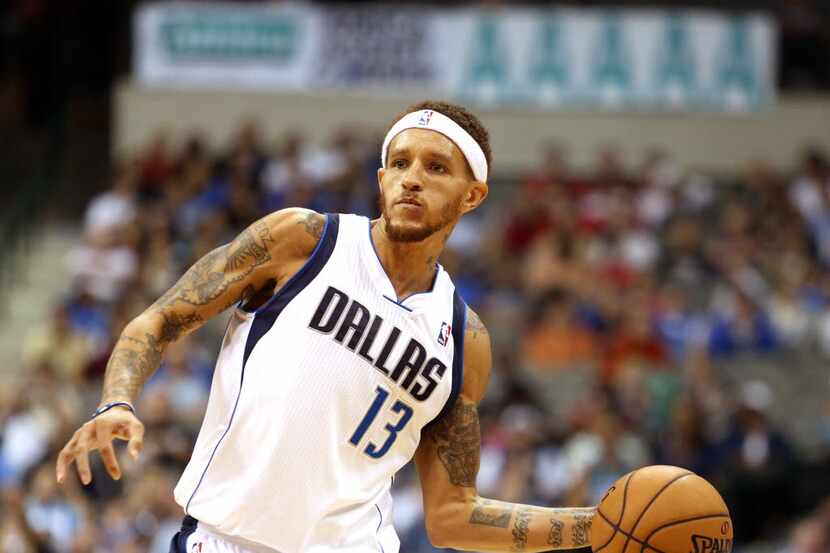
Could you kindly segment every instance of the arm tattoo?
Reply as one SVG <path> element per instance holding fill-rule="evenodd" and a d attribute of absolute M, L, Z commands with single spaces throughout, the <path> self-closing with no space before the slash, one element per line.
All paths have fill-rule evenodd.
<path fill-rule="evenodd" d="M 275 241 L 271 236 L 269 226 L 262 221 L 258 221 L 245 230 L 231 243 L 213 250 L 200 259 L 164 294 L 150 307 L 163 319 L 158 333 L 145 333 L 143 340 L 133 336 L 122 336 L 113 351 L 106 369 L 103 397 L 105 401 L 116 399 L 134 399 L 147 378 L 158 368 L 165 346 L 203 323 L 203 315 L 197 310 L 188 310 L 186 306 L 200 307 L 207 305 L 223 296 L 232 285 L 243 280 L 259 266 L 271 260 L 269 244 Z M 242 295 L 249 293 L 253 288 L 246 288 Z"/>
<path fill-rule="evenodd" d="M 242 269 L 247 265 L 258 266 L 270 260 L 271 256 L 268 249 L 268 244 L 275 241 L 271 238 L 268 225 L 262 221 L 258 221 L 249 228 L 244 231 L 235 241 L 227 256 L 225 266 L 225 271 L 230 271 Z"/>
<path fill-rule="evenodd" d="M 468 308 L 467 313 L 468 311 L 466 326 L 466 331 L 473 332 L 472 338 L 475 339 L 480 332 L 483 335 L 489 335 L 488 331 L 479 317 L 473 310 Z"/>
<path fill-rule="evenodd" d="M 490 526 L 500 528 L 507 528 L 511 519 L 513 508 L 498 507 L 494 506 L 492 501 L 484 499 L 480 499 L 472 511 L 469 523 Z M 487 507 L 492 507 L 489 509 L 484 509 Z"/>
<path fill-rule="evenodd" d="M 134 399 L 144 382 L 159 366 L 163 350 L 162 345 L 156 337 L 146 332 L 143 340 L 133 337 L 123 336 L 118 341 L 108 363 L 104 381 L 103 394 L 104 401 L 118 399 Z"/>
<path fill-rule="evenodd" d="M 592 515 L 585 513 L 577 513 L 573 513 L 575 522 L 572 528 L 572 539 L 574 547 L 582 547 L 590 544 L 590 533 L 592 522 Z"/>
<path fill-rule="evenodd" d="M 164 343 L 168 343 L 178 340 L 181 336 L 199 325 L 204 319 L 196 313 L 192 313 L 184 315 L 174 312 L 169 313 L 161 311 L 162 316 L 164 320 L 161 330 L 161 334 L 159 340 Z"/>
<path fill-rule="evenodd" d="M 517 512 L 512 534 L 513 538 L 513 544 L 510 551 L 519 552 L 524 551 L 527 544 L 529 529 L 529 524 L 532 517 L 531 510 L 527 507 L 520 507 Z"/>
<path fill-rule="evenodd" d="M 195 306 L 203 306 L 215 300 L 224 294 L 230 286 L 244 279 L 259 266 L 266 263 L 272 259 L 267 245 L 275 242 L 270 233 L 270 228 L 262 221 L 258 221 L 244 231 L 231 243 L 213 250 L 195 263 L 180 279 L 177 283 L 155 302 L 154 306 L 158 308 L 170 307 L 178 301 Z M 239 298 L 234 298 L 234 304 Z"/>
<path fill-rule="evenodd" d="M 166 292 L 154 303 L 155 307 L 162 308 L 171 306 L 179 301 L 196 306 L 202 306 L 219 297 L 233 281 L 227 278 L 218 268 L 230 245 L 226 245 L 213 250 L 200 259 L 181 277 L 177 283 Z"/>
<path fill-rule="evenodd" d="M 563 533 L 564 523 L 558 519 L 552 518 L 550 520 L 551 527 L 547 539 L 547 543 L 553 547 L 558 548 L 562 546 L 563 537 Z"/>
<path fill-rule="evenodd" d="M 480 445 L 480 429 L 476 404 L 466 401 L 459 397 L 453 408 L 437 423 L 431 434 L 432 438 L 437 445 L 437 455 L 448 472 L 450 480 L 455 486 L 474 487 L 479 465 Z"/>
<path fill-rule="evenodd" d="M 307 233 L 318 240 L 321 238 L 325 224 L 325 216 L 313 212 L 308 214 L 304 220 L 299 223 L 304 225 Z"/>

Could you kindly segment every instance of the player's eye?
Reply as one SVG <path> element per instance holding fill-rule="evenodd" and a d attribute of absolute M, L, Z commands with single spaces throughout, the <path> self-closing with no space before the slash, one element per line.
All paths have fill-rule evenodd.
<path fill-rule="evenodd" d="M 438 163 L 432 163 L 429 168 L 433 171 L 441 173 L 446 173 L 447 169 L 445 165 Z"/>
<path fill-rule="evenodd" d="M 402 159 L 396 159 L 392 161 L 392 167 L 399 169 L 402 169 L 406 167 L 406 160 Z"/>

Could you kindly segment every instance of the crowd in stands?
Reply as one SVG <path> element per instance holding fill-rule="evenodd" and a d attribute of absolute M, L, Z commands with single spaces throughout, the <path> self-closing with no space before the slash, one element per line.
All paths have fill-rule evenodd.
<path fill-rule="evenodd" d="M 768 414 L 776 399 L 775 390 L 761 380 L 727 381 L 721 365 L 746 356 L 765 359 L 792 350 L 830 357 L 830 165 L 821 151 L 808 151 L 797 168 L 772 168 L 759 161 L 726 176 L 714 176 L 679 166 L 666 151 L 656 149 L 642 160 L 625 160 L 613 146 L 600 151 L 592 168 L 571 168 L 566 147 L 548 143 L 538 166 L 527 174 L 496 177 L 487 206 L 460 221 L 440 261 L 489 328 L 494 348 L 492 381 L 481 409 L 483 445 L 478 483 L 481 495 L 507 500 L 571 506 L 595 504 L 616 477 L 645 464 L 662 463 L 686 466 L 715 482 L 731 506 L 739 547 L 761 542 L 788 553 L 823 553 L 830 550 L 830 510 L 828 476 L 830 470 L 830 402 L 810 420 L 819 446 L 811 455 L 810 498 L 795 493 L 799 470 L 807 474 L 805 454 Z M 180 146 L 161 138 L 114 168 L 109 187 L 88 202 L 81 239 L 66 255 L 67 281 L 62 299 L 22 344 L 21 382 L 0 390 L 0 551 L 11 553 L 165 552 L 183 514 L 171 496 L 199 429 L 227 314 L 169 347 L 160 369 L 146 385 L 136 409 L 146 428 L 144 452 L 136 462 L 122 454 L 123 479 L 113 482 L 93 453 L 93 483 L 83 488 L 74 477 L 60 487 L 53 477 L 56 453 L 96 406 L 109 353 L 123 326 L 164 292 L 191 263 L 266 213 L 289 205 L 376 216 L 377 135 L 342 129 L 326 145 L 309 145 L 299 133 L 282 136 L 274 149 L 253 124 L 244 126 L 226 151 L 209 152 L 196 136 Z M 409 466 L 395 481 L 395 519 L 405 553 L 433 551 L 425 535 L 416 474 Z"/>

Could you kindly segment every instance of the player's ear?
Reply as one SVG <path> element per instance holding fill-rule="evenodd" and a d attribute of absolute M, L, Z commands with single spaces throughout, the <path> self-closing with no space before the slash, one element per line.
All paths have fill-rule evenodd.
<path fill-rule="evenodd" d="M 378 183 L 379 189 L 382 189 L 382 180 L 385 173 L 385 168 L 382 167 L 378 169 L 377 174 Z"/>
<path fill-rule="evenodd" d="M 469 187 L 461 203 L 461 214 L 469 212 L 477 208 L 486 198 L 489 192 L 489 187 L 486 182 L 474 181 Z"/>

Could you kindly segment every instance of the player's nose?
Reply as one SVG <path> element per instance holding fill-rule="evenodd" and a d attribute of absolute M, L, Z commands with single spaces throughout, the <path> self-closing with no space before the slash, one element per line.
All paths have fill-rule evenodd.
<path fill-rule="evenodd" d="M 423 190 L 423 187 L 420 180 L 416 179 L 405 178 L 402 182 L 402 187 L 407 191 L 411 192 L 415 192 Z"/>
<path fill-rule="evenodd" d="M 410 164 L 403 176 L 401 183 L 403 188 L 408 191 L 419 191 L 423 189 L 424 173 L 422 164 L 416 161 Z"/>

